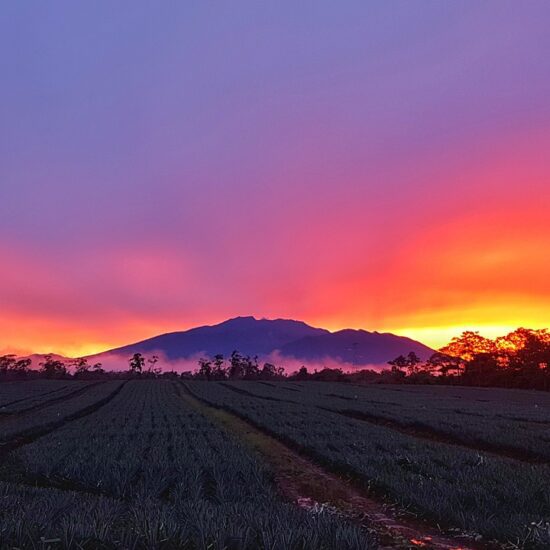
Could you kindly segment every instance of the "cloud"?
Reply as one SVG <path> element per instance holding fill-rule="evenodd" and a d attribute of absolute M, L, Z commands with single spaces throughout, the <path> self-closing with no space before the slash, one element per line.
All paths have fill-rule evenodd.
<path fill-rule="evenodd" d="M 404 7 L 398 18 L 391 8 L 366 9 L 359 4 L 335 10 L 327 6 L 312 11 L 296 7 L 291 24 L 281 13 L 243 8 L 218 12 L 182 5 L 174 10 L 120 10 L 67 6 L 28 13 L 17 6 L 0 36 L 5 51 L 16 41 L 19 46 L 4 68 L 0 97 L 3 124 L 0 175 L 0 347 L 79 355 L 119 346 L 158 334 L 240 315 L 295 318 L 332 329 L 351 327 L 422 334 L 428 344 L 437 345 L 457 326 L 545 325 L 550 302 L 548 263 L 544 251 L 548 241 L 550 120 L 548 71 L 541 71 L 542 52 L 548 50 L 547 5 L 512 6 L 497 13 L 487 5 L 466 10 L 452 5 L 422 10 Z"/>
<path fill-rule="evenodd" d="M 313 361 L 305 361 L 289 356 L 283 356 L 278 352 L 259 357 L 260 367 L 265 361 L 283 368 L 286 374 L 294 372 L 305 366 L 309 372 L 326 368 L 341 369 L 345 372 L 352 372 L 362 369 L 372 369 L 377 371 L 387 368 L 387 364 L 377 365 L 373 364 L 355 365 L 329 357 Z M 159 360 L 156 366 L 164 372 L 173 371 L 180 373 L 186 371 L 195 372 L 198 368 L 198 360 L 209 355 L 205 353 L 197 353 L 189 357 L 180 359 L 170 359 L 161 351 L 152 351 L 142 354 L 146 360 L 144 370 L 149 367 L 148 359 L 157 356 Z M 129 361 L 131 354 L 108 353 L 97 357 L 92 356 L 88 358 L 90 363 L 100 361 L 104 369 L 112 371 L 124 371 L 129 369 Z M 227 365 L 230 358 L 225 357 Z"/>
<path fill-rule="evenodd" d="M 262 362 L 266 361 L 275 364 L 276 366 L 283 367 L 286 373 L 289 374 L 298 370 L 304 365 L 309 373 L 316 370 L 320 371 L 326 368 L 331 369 L 341 369 L 345 372 L 354 372 L 361 369 L 370 369 L 379 371 L 389 366 L 386 364 L 370 364 L 356 365 L 331 357 L 326 357 L 315 360 L 309 360 L 305 361 L 296 357 L 283 355 L 276 351 L 262 358 Z"/>
<path fill-rule="evenodd" d="M 174 371 L 180 373 L 186 371 L 195 371 L 198 367 L 198 360 L 205 354 L 195 354 L 187 358 L 179 359 L 170 359 L 161 351 L 153 351 L 143 354 L 145 360 L 144 371 L 151 367 L 151 365 L 148 360 L 155 356 L 159 359 L 154 368 L 160 368 L 163 372 Z M 88 358 L 89 363 L 101 362 L 102 366 L 105 370 L 117 372 L 129 370 L 129 360 L 132 354 L 107 353 L 100 356 L 92 356 Z"/>

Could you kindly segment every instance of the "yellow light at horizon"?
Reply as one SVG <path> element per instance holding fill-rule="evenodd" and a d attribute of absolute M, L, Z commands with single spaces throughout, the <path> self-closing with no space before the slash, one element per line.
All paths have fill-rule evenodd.
<path fill-rule="evenodd" d="M 81 345 L 72 345 L 62 346 L 54 350 L 55 353 L 67 357 L 74 358 L 83 357 L 96 354 L 116 346 L 108 343 L 84 343 Z M 49 353 L 53 350 L 44 348 L 44 349 L 33 350 L 34 353 Z"/>
<path fill-rule="evenodd" d="M 375 329 L 366 328 L 364 330 L 391 333 L 396 335 L 410 338 L 418 341 L 434 349 L 438 349 L 449 343 L 453 337 L 459 336 L 466 331 L 475 331 L 488 338 L 494 339 L 501 336 L 504 336 L 522 326 L 535 329 L 547 328 L 539 323 L 518 323 L 516 324 L 505 324 L 499 325 L 493 324 L 459 325 L 437 326 L 413 326 L 397 328 L 387 327 Z M 317 323 L 316 326 L 321 326 L 331 332 L 335 332 L 349 327 L 338 324 L 331 325 L 330 323 Z M 362 328 L 357 325 L 357 329 Z"/>
<path fill-rule="evenodd" d="M 488 338 L 493 339 L 504 336 L 517 329 L 521 325 L 481 325 L 477 326 L 467 325 L 454 325 L 456 326 L 438 327 L 412 327 L 388 331 L 401 336 L 405 336 L 421 342 L 435 349 L 439 349 L 451 341 L 453 337 L 459 336 L 466 331 L 475 331 Z M 534 327 L 538 329 L 544 327 Z"/>

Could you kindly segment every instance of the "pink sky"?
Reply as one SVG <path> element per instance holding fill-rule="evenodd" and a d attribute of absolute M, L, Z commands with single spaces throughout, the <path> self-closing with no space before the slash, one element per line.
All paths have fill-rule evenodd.
<path fill-rule="evenodd" d="M 550 308 L 550 184 L 550 69 L 549 4 L 544 2 L 415 3 L 362 3 L 261 6 L 247 1 L 234 8 L 180 5 L 152 8 L 148 2 L 95 3 L 86 7 L 67 2 L 7 5 L 0 26 L 3 85 L 0 89 L 0 257 L 0 350 L 55 351 L 78 356 L 159 334 L 240 315 L 294 318 L 331 329 L 354 327 L 407 334 L 435 347 L 467 327 L 493 335 L 521 326 L 547 327 Z"/>

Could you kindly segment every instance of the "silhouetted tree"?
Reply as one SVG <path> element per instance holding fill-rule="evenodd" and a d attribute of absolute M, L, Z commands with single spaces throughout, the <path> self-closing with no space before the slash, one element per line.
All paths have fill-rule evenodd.
<path fill-rule="evenodd" d="M 299 370 L 290 377 L 296 380 L 306 380 L 309 378 L 309 374 L 307 369 L 305 366 L 301 366 Z"/>
<path fill-rule="evenodd" d="M 227 370 L 225 367 L 225 362 L 223 354 L 216 354 L 213 359 L 212 372 L 212 378 L 215 380 L 225 380 L 227 377 Z"/>
<path fill-rule="evenodd" d="M 19 378 L 24 378 L 28 376 L 30 371 L 31 359 L 17 359 L 17 356 L 12 354 L 0 356 L 0 377 Z"/>
<path fill-rule="evenodd" d="M 404 355 L 400 355 L 387 363 L 391 366 L 391 372 L 394 378 L 398 379 L 406 376 L 405 370 L 408 365 L 408 359 Z"/>
<path fill-rule="evenodd" d="M 425 380 L 425 373 L 422 369 L 422 360 L 417 356 L 415 352 L 411 352 L 406 355 L 407 356 L 401 355 L 387 363 L 391 366 L 391 378 L 397 382 L 404 380 L 407 375 L 410 379 L 413 377 L 417 377 L 422 374 L 422 379 Z"/>
<path fill-rule="evenodd" d="M 143 367 L 145 363 L 145 359 L 141 353 L 134 353 L 132 357 L 129 359 L 129 363 L 130 369 L 134 374 L 141 374 L 143 370 Z"/>
<path fill-rule="evenodd" d="M 105 373 L 101 363 L 89 364 L 86 358 L 77 358 L 70 364 L 74 369 L 74 377 L 81 379 L 92 379 L 97 378 L 104 375 Z"/>
<path fill-rule="evenodd" d="M 546 330 L 535 330 L 520 328 L 505 336 L 493 340 L 484 337 L 473 331 L 467 331 L 436 352 L 425 363 L 413 352 L 398 357 L 388 362 L 392 369 L 379 372 L 368 370 L 345 373 L 340 369 L 324 369 L 309 374 L 305 365 L 288 377 L 293 380 L 316 380 L 350 382 L 432 384 L 436 383 L 484 386 L 496 386 L 550 389 L 550 333 Z M 222 355 L 215 356 L 214 361 L 204 359 L 199 362 L 200 367 L 196 377 L 211 380 L 235 379 L 256 380 L 285 378 L 284 370 L 266 362 L 260 369 L 257 357 L 242 356 L 237 350 L 230 355 L 228 367 Z M 184 373 L 182 377 L 193 378 L 192 373 Z"/>
<path fill-rule="evenodd" d="M 260 378 L 263 380 L 268 380 L 279 379 L 284 377 L 284 369 L 281 367 L 276 367 L 273 363 L 265 362 L 260 372 Z"/>
<path fill-rule="evenodd" d="M 92 372 L 97 376 L 103 375 L 105 374 L 105 370 L 103 369 L 101 361 L 92 365 Z"/>
<path fill-rule="evenodd" d="M 44 355 L 44 361 L 39 363 L 40 368 L 40 372 L 44 377 L 49 378 L 64 378 L 67 374 L 67 367 L 62 361 L 54 359 L 52 355 Z"/>
<path fill-rule="evenodd" d="M 463 361 L 458 357 L 454 357 L 440 352 L 436 352 L 431 355 L 424 366 L 425 370 L 430 374 L 436 376 L 440 376 L 444 380 L 451 379 L 462 373 L 463 367 Z"/>
<path fill-rule="evenodd" d="M 200 378 L 209 381 L 212 379 L 212 364 L 210 360 L 204 358 L 200 358 L 198 362 L 199 364 L 199 369 L 197 375 Z"/>
<path fill-rule="evenodd" d="M 11 370 L 15 378 L 24 378 L 28 376 L 30 372 L 30 368 L 32 361 L 28 358 L 24 359 L 20 359 L 16 361 Z"/>
<path fill-rule="evenodd" d="M 407 370 L 407 374 L 410 376 L 420 373 L 420 367 L 422 360 L 417 356 L 415 352 L 410 352 L 406 358 L 407 364 L 406 366 Z"/>
<path fill-rule="evenodd" d="M 77 377 L 86 377 L 90 370 L 91 366 L 85 358 L 78 358 L 71 361 L 71 365 L 74 369 L 74 375 Z"/>
<path fill-rule="evenodd" d="M 535 330 L 520 328 L 505 337 L 497 341 L 500 348 L 505 348 L 505 342 L 509 344 L 505 359 L 500 357 L 501 364 L 505 363 L 506 369 L 510 374 L 511 385 L 518 387 L 536 387 L 540 389 L 549 389 L 550 381 L 550 335 L 547 330 Z"/>
<path fill-rule="evenodd" d="M 155 365 L 157 364 L 159 360 L 158 356 L 154 355 L 147 360 L 149 364 L 148 372 L 152 373 L 157 374 L 160 373 L 155 369 Z"/>
<path fill-rule="evenodd" d="M 482 353 L 494 353 L 496 349 L 495 342 L 488 338 L 482 336 L 476 331 L 465 331 L 458 337 L 454 337 L 451 342 L 439 350 L 440 352 L 453 357 L 458 357 L 466 361 L 470 361 L 476 355 Z"/>
<path fill-rule="evenodd" d="M 260 371 L 258 363 L 258 357 L 256 356 L 252 358 L 249 356 L 247 356 L 242 359 L 243 377 L 246 380 L 254 380 L 259 378 Z"/>
<path fill-rule="evenodd" d="M 441 348 L 440 353 L 444 356 L 457 360 L 459 364 L 448 370 L 455 373 L 454 379 L 461 383 L 471 385 L 517 387 L 545 389 L 550 389 L 550 335 L 546 329 L 538 330 L 520 328 L 505 336 L 492 340 L 481 336 L 476 332 L 466 331 L 459 337 L 453 339 L 449 345 Z"/>
<path fill-rule="evenodd" d="M 4 355 L 0 356 L 0 376 L 6 376 L 13 368 L 16 363 L 16 356 L 12 354 L 7 354 L 9 355 Z"/>
<path fill-rule="evenodd" d="M 506 374 L 503 369 L 499 367 L 497 355 L 493 353 L 478 353 L 472 357 L 472 359 L 466 363 L 464 371 L 462 375 L 463 382 L 471 385 L 480 386 L 492 386 L 499 385 L 499 382 L 503 380 Z"/>
<path fill-rule="evenodd" d="M 243 378 L 244 372 L 244 357 L 236 350 L 231 353 L 230 359 L 230 364 L 228 374 L 229 379 L 239 379 Z"/>

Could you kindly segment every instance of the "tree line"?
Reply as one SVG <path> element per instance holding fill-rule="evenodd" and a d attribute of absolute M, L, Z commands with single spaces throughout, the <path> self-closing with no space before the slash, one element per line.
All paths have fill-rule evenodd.
<path fill-rule="evenodd" d="M 283 367 L 278 367 L 271 363 L 265 362 L 260 366 L 257 356 L 252 357 L 248 355 L 243 355 L 237 351 L 233 351 L 227 361 L 222 354 L 215 355 L 213 359 L 202 358 L 198 360 L 199 368 L 195 376 L 200 379 L 211 380 L 241 379 L 246 380 L 268 380 L 281 379 L 285 377 L 285 373 Z"/>
<path fill-rule="evenodd" d="M 547 329 L 536 330 L 520 328 L 504 336 L 493 339 L 485 337 L 474 331 L 466 331 L 435 353 L 426 361 L 422 361 L 413 353 L 399 357 L 389 362 L 391 369 L 390 374 L 395 378 L 414 383 L 433 383 L 456 384 L 476 386 L 493 386 L 515 388 L 526 388 L 550 390 L 550 334 Z"/>
<path fill-rule="evenodd" d="M 360 383 L 415 384 L 435 384 L 514 388 L 550 390 L 550 334 L 547 329 L 536 330 L 520 328 L 504 336 L 493 339 L 485 337 L 474 331 L 466 331 L 441 348 L 424 361 L 413 352 L 399 356 L 388 362 L 390 368 L 378 371 L 367 369 L 344 372 L 340 369 L 323 369 L 309 374 L 304 367 L 290 377 L 300 380 L 318 380 Z"/>
<path fill-rule="evenodd" d="M 67 362 L 56 358 L 51 355 L 45 355 L 43 359 L 39 364 L 39 368 L 35 370 L 31 369 L 32 360 L 28 358 L 19 358 L 12 354 L 0 356 L 0 378 L 15 379 L 40 378 L 58 379 L 63 378 L 76 378 L 80 379 L 93 378 L 100 378 L 107 374 L 100 363 L 90 364 L 86 358 L 81 358 L 73 359 Z"/>
<path fill-rule="evenodd" d="M 38 365 L 38 369 L 31 369 L 32 361 L 28 358 L 19 358 L 12 354 L 0 356 L 0 378 L 13 380 L 35 378 L 58 379 L 72 378 L 77 379 L 90 379 L 121 378 L 137 376 L 148 377 L 175 376 L 173 372 L 164 372 L 156 366 L 159 360 L 156 354 L 146 359 L 141 353 L 137 353 L 128 359 L 128 371 L 106 371 L 100 362 L 90 363 L 87 358 L 78 358 L 64 361 L 51 355 L 45 355 Z"/>
<path fill-rule="evenodd" d="M 356 383 L 380 383 L 441 384 L 550 390 L 550 334 L 546 328 L 539 330 L 520 328 L 504 336 L 493 339 L 485 337 L 474 331 L 466 331 L 430 356 L 427 360 L 423 360 L 413 352 L 399 356 L 388 362 L 390 369 L 350 369 L 346 372 L 340 368 L 325 368 L 311 372 L 304 366 L 295 372 L 286 374 L 283 368 L 266 363 L 260 369 L 257 357 L 242 356 L 235 351 L 227 362 L 222 355 L 216 355 L 214 359 L 199 359 L 199 370 L 189 376 L 206 380 L 242 379 L 247 380 L 278 379 L 351 382 Z"/>
<path fill-rule="evenodd" d="M 325 368 L 311 372 L 304 366 L 292 373 L 285 373 L 284 368 L 268 362 L 260 363 L 257 356 L 244 355 L 235 350 L 228 358 L 219 353 L 212 358 L 200 358 L 196 370 L 179 373 L 172 371 L 164 371 L 158 366 L 159 356 L 146 357 L 140 353 L 135 353 L 128 359 L 128 370 L 120 372 L 105 371 L 100 363 L 89 363 L 86 358 L 79 358 L 65 362 L 50 355 L 45 355 L 37 370 L 31 369 L 31 360 L 9 355 L 0 356 L 0 379 L 53 378 L 93 379 L 134 377 L 199 379 L 209 381 L 232 380 L 308 380 L 371 383 L 449 384 L 550 390 L 550 334 L 547 329 L 537 330 L 520 328 L 505 336 L 493 339 L 481 336 L 478 332 L 468 331 L 455 338 L 424 361 L 413 352 L 398 357 L 388 362 L 390 368 L 378 371 L 371 369 L 359 369 L 346 372 L 339 368 Z"/>

